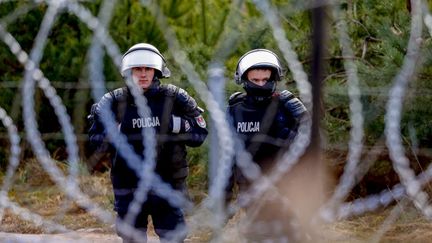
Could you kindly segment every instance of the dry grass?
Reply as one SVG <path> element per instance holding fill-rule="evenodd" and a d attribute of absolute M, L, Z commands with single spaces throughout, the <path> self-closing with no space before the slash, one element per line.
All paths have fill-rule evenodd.
<path fill-rule="evenodd" d="M 29 161 L 19 169 L 15 176 L 13 185 L 9 193 L 10 200 L 27 209 L 46 218 L 73 230 L 93 228 L 97 228 L 102 232 L 112 232 L 111 225 L 104 225 L 73 202 L 56 186 L 39 164 L 34 161 Z M 91 199 L 101 207 L 107 210 L 112 210 L 112 205 L 113 199 L 109 174 L 107 173 L 91 175 L 83 172 L 79 178 L 82 191 L 88 195 Z M 3 220 L 0 225 L 0 231 L 6 232 L 27 233 L 44 233 L 43 229 L 34 225 L 30 222 L 26 221 L 6 210 Z M 67 173 L 67 165 L 58 162 L 60 168 Z"/>
<path fill-rule="evenodd" d="M 432 223 L 423 217 L 421 213 L 416 210 L 412 205 L 408 205 L 397 218 L 386 227 L 385 225 L 385 221 L 389 216 L 392 208 L 384 209 L 380 211 L 365 214 L 361 216 L 355 217 L 329 225 L 324 227 L 325 235 L 329 238 L 328 242 L 383 242 L 381 243 L 389 242 L 432 242 Z M 377 235 L 382 231 L 382 235 Z M 378 239 L 380 241 L 374 241 Z"/>
<path fill-rule="evenodd" d="M 66 227 L 73 230 L 96 229 L 100 233 L 114 233 L 112 226 L 103 224 L 67 198 L 64 194 L 49 178 L 39 164 L 30 160 L 26 165 L 19 169 L 15 177 L 13 186 L 9 192 L 10 199 L 29 210 Z M 370 242 L 379 232 L 383 231 L 378 242 L 432 242 L 432 223 L 425 219 L 413 206 L 408 204 L 402 211 L 400 215 L 383 230 L 383 225 L 391 212 L 391 208 L 381 210 L 328 225 L 323 228 L 321 242 Z M 108 172 L 99 174 L 90 175 L 83 170 L 79 178 L 82 191 L 101 207 L 112 212 L 113 196 Z M 26 221 L 6 210 L 0 226 L 0 231 L 5 232 L 43 234 L 44 229 Z M 208 242 L 212 237 L 212 233 L 209 228 L 203 227 L 194 230 L 188 238 L 188 242 Z M 225 239 L 242 239 L 237 230 L 236 217 L 224 228 L 224 242 L 236 242 Z M 199 200 L 207 195 L 201 189 L 197 190 L 192 186 L 192 198 Z M 59 164 L 63 171 L 67 171 L 66 165 Z M 199 182 L 195 181 L 196 185 L 203 186 Z M 193 220 L 188 215 L 188 221 Z M 150 230 L 151 236 L 155 233 Z"/>

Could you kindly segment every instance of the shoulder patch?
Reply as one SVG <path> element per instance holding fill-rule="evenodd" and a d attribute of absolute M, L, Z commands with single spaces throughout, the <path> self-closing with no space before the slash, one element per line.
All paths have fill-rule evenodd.
<path fill-rule="evenodd" d="M 202 115 L 200 115 L 194 118 L 197 124 L 202 128 L 206 128 L 206 124 L 205 120 Z"/>
<path fill-rule="evenodd" d="M 246 95 L 245 93 L 240 92 L 236 92 L 232 94 L 229 98 L 229 104 L 230 106 L 235 104 L 241 102 Z"/>

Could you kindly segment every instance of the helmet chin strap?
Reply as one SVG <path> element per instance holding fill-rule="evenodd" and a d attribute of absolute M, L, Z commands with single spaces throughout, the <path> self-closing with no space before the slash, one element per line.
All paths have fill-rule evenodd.
<path fill-rule="evenodd" d="M 259 101 L 264 100 L 272 96 L 276 89 L 276 82 L 274 81 L 267 81 L 266 85 L 260 86 L 248 80 L 243 81 L 243 87 L 245 90 L 248 96 L 250 96 Z"/>

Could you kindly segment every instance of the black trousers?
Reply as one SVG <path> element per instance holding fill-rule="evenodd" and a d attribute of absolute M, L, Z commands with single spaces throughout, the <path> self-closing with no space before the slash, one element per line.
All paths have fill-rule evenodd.
<path fill-rule="evenodd" d="M 141 233 L 137 235 L 132 233 L 127 230 L 122 230 L 121 224 L 127 215 L 129 206 L 133 199 L 133 192 L 120 195 L 115 195 L 115 204 L 118 217 L 116 226 L 118 235 L 126 242 L 147 242 L 146 235 L 148 224 L 148 217 L 151 216 L 154 228 L 162 243 L 163 241 L 171 242 L 183 242 L 187 235 L 187 231 L 184 216 L 182 209 L 171 206 L 166 200 L 150 192 L 147 196 L 147 200 L 143 204 L 133 223 L 127 222 L 131 226 Z"/>

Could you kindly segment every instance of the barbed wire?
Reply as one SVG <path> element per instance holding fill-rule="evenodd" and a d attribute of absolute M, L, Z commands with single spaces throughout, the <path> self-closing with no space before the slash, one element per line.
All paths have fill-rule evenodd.
<path fill-rule="evenodd" d="M 88 83 L 84 83 L 79 81 L 51 81 L 51 86 L 59 90 L 63 89 L 68 90 L 91 90 L 92 86 Z M 376 87 L 372 88 L 366 87 L 361 87 L 361 96 L 374 96 L 389 97 L 389 87 L 381 87 L 383 88 Z M 348 96 L 347 92 L 347 88 L 344 87 L 328 86 L 324 88 L 323 93 L 327 95 L 335 95 Z M 18 81 L 9 81 L 0 81 L 0 89 L 21 89 L 23 84 Z M 116 88 L 124 84 L 124 81 L 114 80 L 106 80 L 105 86 L 97 87 L 98 88 L 104 88 L 107 90 L 111 90 Z M 421 90 L 410 90 L 410 93 L 415 96 L 420 96 L 427 97 L 432 96 L 432 91 L 426 90 L 425 89 Z"/>
<path fill-rule="evenodd" d="M 121 52 L 107 30 L 116 1 L 104 1 L 99 16 L 95 16 L 78 1 L 48 0 L 34 2 L 18 9 L 0 20 L 0 37 L 24 68 L 23 81 L 0 80 L 0 89 L 21 89 L 25 132 L 19 132 L 5 110 L 0 107 L 0 118 L 8 131 L 0 134 L 0 139 L 8 138 L 11 144 L 8 168 L 0 195 L 0 221 L 5 208 L 37 225 L 42 225 L 50 232 L 70 230 L 13 203 L 7 195 L 14 174 L 19 162 L 20 146 L 20 137 L 26 137 L 43 168 L 66 194 L 86 210 L 105 223 L 115 223 L 111 213 L 90 200 L 78 187 L 79 141 L 87 141 L 87 134 L 76 132 L 64 105 L 56 90 L 89 90 L 94 100 L 99 100 L 106 90 L 114 88 L 125 81 L 106 81 L 103 72 L 102 56 L 106 51 L 116 66 L 120 68 Z M 401 137 L 400 127 L 403 102 L 408 83 L 416 73 L 416 66 L 420 51 L 421 30 L 423 22 L 432 34 L 432 18 L 421 0 L 412 0 L 411 33 L 403 66 L 395 77 L 391 86 L 378 88 L 359 87 L 357 68 L 352 58 L 343 58 L 348 88 L 328 87 L 324 90 L 326 94 L 348 95 L 349 99 L 349 114 L 351 123 L 349 144 L 327 144 L 326 149 L 338 148 L 348 152 L 343 174 L 323 212 L 317 216 L 331 222 L 362 214 L 388 205 L 395 200 L 406 197 L 428 218 L 432 219 L 432 208 L 429 204 L 427 194 L 421 187 L 432 178 L 432 167 L 417 176 L 410 166 Z M 241 201 L 247 205 L 271 190 L 273 196 L 282 197 L 284 206 L 293 206 L 277 189 L 277 182 L 299 162 L 310 142 L 311 123 L 300 124 L 299 134 L 273 170 L 265 177 L 249 155 L 235 138 L 227 123 L 228 119 L 215 94 L 199 76 L 158 4 L 142 0 L 141 5 L 150 11 L 161 29 L 174 59 L 208 109 L 209 116 L 215 128 L 216 138 L 214 146 L 218 146 L 219 161 L 214 174 L 214 180 L 208 189 L 209 195 L 200 206 L 192 212 L 192 228 L 199 228 L 199 224 L 210 226 L 215 234 L 214 241 L 223 241 L 223 223 L 229 215 L 223 210 L 225 188 L 232 172 L 233 156 L 239 157 L 238 165 L 248 177 L 257 180 Z M 51 81 L 46 78 L 39 66 L 50 31 L 57 17 L 66 12 L 73 14 L 93 32 L 92 44 L 88 53 L 89 82 L 77 81 Z M 120 222 L 120 229 L 138 238 L 141 234 L 131 226 L 150 190 L 167 199 L 171 205 L 192 208 L 189 201 L 180 193 L 171 188 L 154 173 L 156 152 L 155 130 L 143 129 L 144 162 L 128 144 L 125 135 L 119 132 L 114 117 L 108 109 L 102 109 L 102 121 L 117 150 L 126 160 L 130 168 L 135 169 L 141 180 L 124 223 Z M 348 194 L 372 164 L 378 153 L 387 147 L 380 145 L 369 146 L 363 144 L 364 122 L 363 109 L 360 96 L 387 96 L 385 140 L 394 168 L 401 179 L 401 184 L 394 185 L 392 189 L 344 203 Z M 281 24 L 281 16 L 276 8 L 268 1 L 252 1 L 273 32 L 273 36 L 291 72 L 302 99 L 311 112 L 313 106 L 311 88 L 308 77 Z M 44 4 L 48 6 L 30 54 L 24 52 L 15 37 L 7 31 L 7 26 L 39 4 Z M 41 133 L 38 129 L 33 97 L 37 87 L 41 89 L 53 108 L 61 126 L 61 132 Z M 65 141 L 70 169 L 67 176 L 62 173 L 51 158 L 44 141 L 49 139 L 60 139 Z M 337 28 L 343 57 L 354 57 L 346 24 L 340 16 L 341 12 L 337 1 L 328 1 L 327 6 L 332 7 L 338 23 Z M 228 56 L 226 45 L 232 44 L 233 38 L 221 39 L 220 47 L 225 53 L 218 53 L 208 71 L 210 78 L 214 81 L 226 82 L 221 64 Z M 145 117 L 150 113 L 147 102 L 127 76 L 126 81 L 137 104 L 139 116 Z M 216 217 L 203 219 L 199 211 L 209 208 Z M 414 95 L 432 96 L 432 92 L 428 90 L 409 90 Z M 308 9 L 318 5 L 314 2 L 308 2 L 301 5 L 298 9 Z M 422 148 L 415 152 L 430 155 L 431 148 Z M 362 152 L 369 148 L 371 155 L 362 160 Z M 230 213 L 239 211 L 239 205 L 235 204 Z M 386 226 L 373 239 L 377 241 Z M 234 7 L 242 2 L 233 2 Z M 176 233 L 182 235 L 184 231 L 180 230 Z M 362 167 L 364 159 L 367 165 Z"/>

